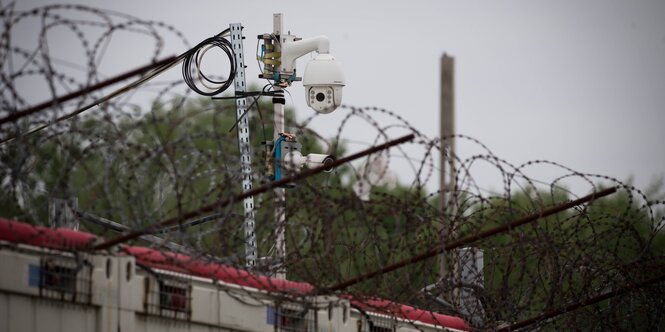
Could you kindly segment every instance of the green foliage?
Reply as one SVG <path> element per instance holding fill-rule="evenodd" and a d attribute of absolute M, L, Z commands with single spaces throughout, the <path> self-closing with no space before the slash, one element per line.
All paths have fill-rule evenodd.
<path fill-rule="evenodd" d="M 31 136 L 4 146 L 0 152 L 2 191 L 0 195 L 0 215 L 36 224 L 46 224 L 48 199 L 77 197 L 79 209 L 137 229 L 225 200 L 240 192 L 238 145 L 234 125 L 236 121 L 233 101 L 201 98 L 188 100 L 176 98 L 167 103 L 154 103 L 150 111 L 112 121 L 107 118 L 87 118 L 74 124 L 71 130 L 53 137 Z M 399 184 L 395 188 L 377 187 L 372 190 L 369 203 L 358 199 L 351 188 L 357 177 L 348 164 L 328 173 L 310 177 L 287 191 L 287 267 L 290 279 L 307 281 L 320 286 L 332 285 L 356 276 L 414 256 L 441 244 L 442 231 L 448 234 L 448 241 L 479 233 L 572 198 L 561 188 L 546 192 L 530 189 L 487 198 L 460 192 L 456 197 L 454 210 L 443 213 L 438 206 L 439 197 L 428 197 L 422 189 Z M 578 300 L 580 294 L 597 293 L 651 277 L 655 272 L 648 265 L 665 254 L 665 234 L 662 230 L 663 210 L 659 204 L 634 195 L 635 191 L 623 190 L 617 194 L 598 200 L 587 208 L 577 207 L 472 244 L 485 252 L 485 309 L 492 321 L 516 322 Z M 211 212 L 217 214 L 213 221 L 159 235 L 209 254 L 227 258 L 240 265 L 244 254 L 243 211 L 240 203 Z M 439 258 L 435 257 L 356 285 L 346 291 L 358 294 L 370 294 L 409 303 L 419 303 L 420 289 L 439 280 Z M 640 321 L 652 321 L 653 316 L 639 311 L 647 300 L 634 294 L 602 302 L 589 311 L 563 316 L 564 325 L 575 320 L 590 321 L 609 309 L 635 317 L 620 326 L 639 326 Z M 258 104 L 263 113 L 253 110 L 248 113 L 253 152 L 253 169 L 263 174 L 266 169 L 261 141 L 272 139 L 271 103 L 263 99 Z M 260 256 L 270 256 L 274 248 L 274 195 L 270 192 L 255 196 L 256 228 Z M 305 153 L 328 153 L 306 127 L 296 133 Z M 662 184 L 656 183 L 647 196 L 663 200 Z M 105 236 L 115 235 L 93 225 L 83 224 L 87 230 Z M 345 155 L 345 146 L 334 144 L 336 155 Z M 294 112 L 288 110 L 287 123 L 295 123 Z M 617 308 L 617 303 L 629 300 L 634 305 Z M 455 270 L 453 254 L 449 260 L 448 270 Z M 255 179 L 254 186 L 267 180 Z"/>
<path fill-rule="evenodd" d="M 655 229 L 652 216 L 629 191 L 623 190 L 616 194 L 595 201 L 587 208 L 571 209 L 480 242 L 478 246 L 485 251 L 485 262 L 492 262 L 485 267 L 485 288 L 496 320 L 517 322 L 560 307 L 580 301 L 580 294 L 598 294 L 652 277 L 656 271 L 646 268 L 665 253 L 662 243 L 664 234 Z M 570 199 L 564 191 L 542 192 L 525 191 L 512 196 L 510 201 L 495 199 L 471 216 L 483 220 L 469 223 L 482 226 L 465 230 L 466 235 L 506 223 L 528 214 L 536 213 L 544 206 L 550 206 Z M 602 302 L 591 308 L 594 316 L 612 306 L 613 313 L 630 317 L 631 311 L 649 303 L 645 300 L 637 301 L 634 307 L 616 307 L 616 302 L 622 299 Z M 629 328 L 641 325 L 646 317 L 624 320 L 618 326 Z M 555 326 L 571 326 L 573 320 L 578 320 L 580 316 L 573 314 L 560 317 L 565 323 L 554 321 Z M 648 317 L 650 322 L 655 317 Z"/>

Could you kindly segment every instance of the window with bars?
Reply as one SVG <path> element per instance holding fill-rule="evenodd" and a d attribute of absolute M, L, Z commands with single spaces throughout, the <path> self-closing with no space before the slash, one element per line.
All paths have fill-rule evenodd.
<path fill-rule="evenodd" d="M 191 318 L 191 280 L 184 276 L 165 274 L 153 274 L 151 278 L 146 278 L 145 297 L 144 305 L 146 313 L 166 317 L 177 319 L 188 320 Z"/>
<path fill-rule="evenodd" d="M 364 316 L 359 322 L 359 326 L 358 331 L 365 332 L 391 332 L 396 331 L 396 322 L 394 317 L 379 315 L 371 315 L 369 316 Z"/>
<path fill-rule="evenodd" d="M 370 332 L 393 332 L 395 328 L 382 326 L 371 325 L 369 329 Z"/>
<path fill-rule="evenodd" d="M 277 327 L 276 331 L 293 332 L 316 331 L 316 327 L 317 325 L 315 312 L 305 306 L 298 304 L 281 303 L 276 307 L 268 306 L 267 315 L 268 323 Z"/>
<path fill-rule="evenodd" d="M 91 279 L 92 267 L 84 261 L 58 257 L 45 257 L 40 260 L 39 265 L 29 265 L 28 281 L 30 286 L 39 288 L 39 293 L 40 297 L 78 303 L 90 303 L 91 299 Z"/>

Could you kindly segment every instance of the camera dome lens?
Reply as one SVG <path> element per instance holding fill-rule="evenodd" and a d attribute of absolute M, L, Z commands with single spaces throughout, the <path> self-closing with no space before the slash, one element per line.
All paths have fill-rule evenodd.
<path fill-rule="evenodd" d="M 325 98 L 325 94 L 320 92 L 316 94 L 316 99 L 317 101 L 322 102 Z"/>

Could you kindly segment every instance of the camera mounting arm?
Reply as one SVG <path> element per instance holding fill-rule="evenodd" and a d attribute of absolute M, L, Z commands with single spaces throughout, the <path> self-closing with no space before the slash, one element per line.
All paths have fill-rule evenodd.
<path fill-rule="evenodd" d="M 282 62 L 280 70 L 283 73 L 293 73 L 295 69 L 295 61 L 299 58 L 313 51 L 316 51 L 321 54 L 329 54 L 329 39 L 325 36 L 317 36 L 314 37 L 291 41 L 285 38 L 285 42 L 281 43 Z"/>
<path fill-rule="evenodd" d="M 266 166 L 268 178 L 275 180 L 281 177 L 282 167 L 298 168 L 305 165 L 314 166 L 329 164 L 335 157 L 322 154 L 310 154 L 304 157 L 300 151 L 300 144 L 292 137 L 285 133 L 284 118 L 285 99 L 283 90 L 290 86 L 292 82 L 301 80 L 296 76 L 296 59 L 316 50 L 319 55 L 308 63 L 303 76 L 303 85 L 307 91 L 306 99 L 309 106 L 319 113 L 331 113 L 341 104 L 342 89 L 345 84 L 342 68 L 329 53 L 330 44 L 328 37 L 320 36 L 302 39 L 285 32 L 283 28 L 283 14 L 276 12 L 273 16 L 273 34 L 258 35 L 258 39 L 263 41 L 262 53 L 257 55 L 258 60 L 264 64 L 260 77 L 273 81 L 272 88 L 275 93 L 273 100 L 274 114 L 274 140 L 266 142 Z M 286 278 L 286 270 L 283 264 L 286 257 L 286 201 L 285 188 L 274 188 L 275 224 L 275 254 L 278 266 L 274 276 L 282 279 Z"/>

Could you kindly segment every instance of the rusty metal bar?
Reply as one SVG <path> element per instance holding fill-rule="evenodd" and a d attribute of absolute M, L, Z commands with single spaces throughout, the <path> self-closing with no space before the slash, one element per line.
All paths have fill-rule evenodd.
<path fill-rule="evenodd" d="M 609 299 L 638 289 L 654 283 L 665 281 L 665 275 L 661 275 L 636 284 L 631 284 L 617 290 L 611 291 L 582 301 L 557 308 L 548 312 L 514 324 L 498 329 L 498 331 L 512 331 L 564 314 L 571 311 Z"/>
<path fill-rule="evenodd" d="M 21 133 L 16 133 L 0 140 L 0 145 L 12 141 L 18 137 L 35 133 L 61 121 L 69 119 L 92 108 L 108 101 L 130 90 L 135 88 L 148 81 L 170 68 L 176 65 L 182 61 L 183 54 L 169 62 L 160 66 L 154 68 L 146 75 L 125 86 L 120 88 L 109 94 L 75 111 L 59 117 L 45 124 Z"/>
<path fill-rule="evenodd" d="M 98 83 L 56 98 L 17 112 L 12 113 L 6 117 L 0 119 L 0 125 L 8 122 L 12 122 L 24 117 L 35 113 L 52 106 L 62 103 L 114 84 L 134 76 L 139 75 L 149 70 L 163 66 L 175 60 L 176 56 L 170 56 L 170 57 L 163 59 L 127 72 L 113 77 Z"/>
<path fill-rule="evenodd" d="M 291 176 L 282 178 L 281 180 L 271 182 L 234 196 L 225 201 L 209 205 L 157 223 L 141 230 L 132 231 L 112 239 L 96 245 L 91 248 L 94 250 L 100 250 L 107 249 L 120 243 L 134 239 L 143 235 L 150 234 L 156 232 L 163 227 L 173 225 L 191 218 L 197 217 L 212 211 L 232 204 L 243 200 L 244 198 L 256 195 L 292 182 L 298 181 L 308 177 L 341 165 L 348 162 L 409 141 L 414 140 L 415 134 L 410 134 L 385 143 L 336 160 L 332 163 L 303 171 Z"/>
<path fill-rule="evenodd" d="M 500 233 L 510 230 L 514 228 L 560 212 L 583 203 L 597 199 L 615 193 L 617 188 L 613 187 L 599 191 L 572 201 L 560 204 L 500 226 L 495 227 L 454 241 L 444 247 L 440 246 L 435 247 L 425 252 L 382 268 L 353 278 L 322 290 L 325 292 L 332 292 L 341 290 L 353 285 L 392 271 L 396 270 L 405 266 L 425 260 L 446 251 L 451 250 Z"/>

